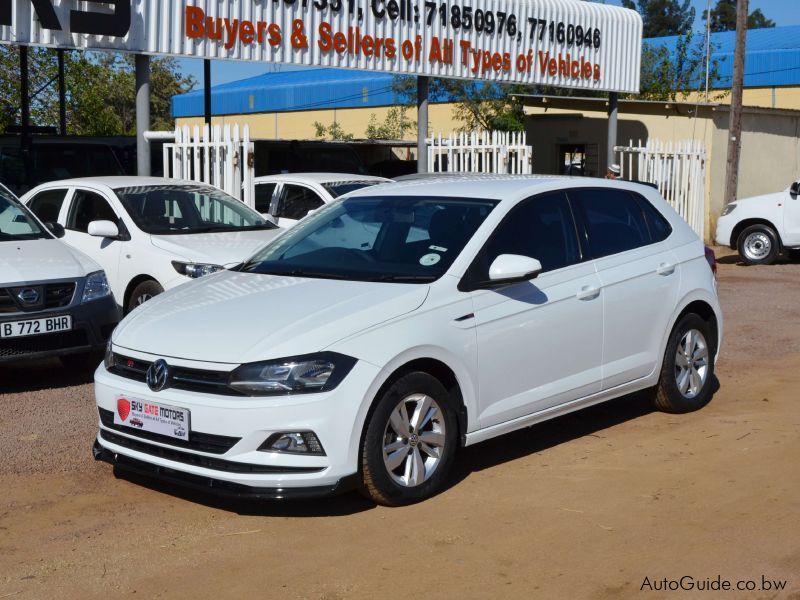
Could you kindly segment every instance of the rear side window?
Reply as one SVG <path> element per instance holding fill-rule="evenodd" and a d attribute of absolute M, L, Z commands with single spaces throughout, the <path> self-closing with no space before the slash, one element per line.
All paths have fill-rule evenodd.
<path fill-rule="evenodd" d="M 320 197 L 311 189 L 298 185 L 286 184 L 284 187 L 283 197 L 280 214 L 276 216 L 295 220 L 299 220 L 306 216 L 309 211 L 319 208 L 324 204 Z"/>
<path fill-rule="evenodd" d="M 66 189 L 52 189 L 45 190 L 35 195 L 28 204 L 31 211 L 43 222 L 57 222 L 60 211 L 66 195 Z"/>
<path fill-rule="evenodd" d="M 270 213 L 270 206 L 277 183 L 264 183 L 255 185 L 255 210 L 260 213 Z"/>
<path fill-rule="evenodd" d="M 647 245 L 651 243 L 650 236 L 641 207 L 628 192 L 622 190 L 606 189 L 583 189 L 569 191 L 569 197 L 584 221 L 588 238 L 590 252 L 593 258 L 599 258 L 623 252 Z"/>
<path fill-rule="evenodd" d="M 111 221 L 117 224 L 117 217 L 105 198 L 96 193 L 83 190 L 77 190 L 74 195 L 72 200 L 71 207 L 67 221 L 67 229 L 82 232 L 88 232 L 88 226 L 92 221 L 105 220 Z"/>
<path fill-rule="evenodd" d="M 646 199 L 638 194 L 633 194 L 638 202 L 644 214 L 653 243 L 660 242 L 668 238 L 672 232 L 672 228 L 670 224 L 664 216 Z"/>

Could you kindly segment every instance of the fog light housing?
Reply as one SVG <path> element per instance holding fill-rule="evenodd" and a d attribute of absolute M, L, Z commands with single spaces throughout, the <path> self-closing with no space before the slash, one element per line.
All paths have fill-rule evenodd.
<path fill-rule="evenodd" d="M 325 453 L 319 440 L 314 432 L 307 431 L 303 432 L 281 432 L 271 435 L 258 449 L 259 451 L 270 452 L 324 456 Z"/>

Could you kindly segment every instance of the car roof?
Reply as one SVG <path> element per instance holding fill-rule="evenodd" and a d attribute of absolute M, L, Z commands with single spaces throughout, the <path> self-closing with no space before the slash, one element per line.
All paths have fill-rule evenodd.
<path fill-rule="evenodd" d="M 264 176 L 255 178 L 255 182 L 273 182 L 286 181 L 290 180 L 295 181 L 319 183 L 329 183 L 361 181 L 388 182 L 392 180 L 381 177 L 349 173 L 334 173 L 316 172 L 314 173 L 289 173 Z"/>
<path fill-rule="evenodd" d="M 581 177 L 538 175 L 476 175 L 471 176 L 416 179 L 398 182 L 385 186 L 380 186 L 379 191 L 368 188 L 351 192 L 348 197 L 370 196 L 378 193 L 382 196 L 394 196 L 425 195 L 445 197 L 481 198 L 512 202 L 546 191 L 575 188 L 602 187 L 631 190 L 641 193 L 648 188 L 644 185 L 628 181 Z"/>
<path fill-rule="evenodd" d="M 50 181 L 40 185 L 49 187 L 70 186 L 104 186 L 113 189 L 142 186 L 186 185 L 207 185 L 199 182 L 159 177 L 143 176 L 97 176 Z"/>

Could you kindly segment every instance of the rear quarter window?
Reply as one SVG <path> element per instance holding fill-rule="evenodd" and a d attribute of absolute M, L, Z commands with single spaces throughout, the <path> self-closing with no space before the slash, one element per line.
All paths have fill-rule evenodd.
<path fill-rule="evenodd" d="M 652 242 L 655 243 L 666 240 L 672 234 L 672 227 L 669 222 L 651 202 L 639 194 L 632 194 L 639 204 L 644 214 Z"/>

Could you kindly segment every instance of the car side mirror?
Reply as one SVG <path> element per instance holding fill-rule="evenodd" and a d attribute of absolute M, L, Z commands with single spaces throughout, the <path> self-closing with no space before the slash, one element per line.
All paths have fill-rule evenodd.
<path fill-rule="evenodd" d="M 489 270 L 489 278 L 492 283 L 497 284 L 512 283 L 524 281 L 528 281 L 537 277 L 542 272 L 542 266 L 539 260 L 525 256 L 510 254 L 504 254 L 497 257 L 492 263 Z"/>
<path fill-rule="evenodd" d="M 791 195 L 796 197 L 796 196 L 800 195 L 800 181 L 795 181 L 797 182 L 792 183 L 789 190 Z"/>
<path fill-rule="evenodd" d="M 43 225 L 57 238 L 62 239 L 65 235 L 65 231 L 64 227 L 60 224 L 56 222 L 47 222 Z"/>
<path fill-rule="evenodd" d="M 88 226 L 88 233 L 90 236 L 115 239 L 120 237 L 119 228 L 114 222 L 106 220 L 91 221 Z"/>

